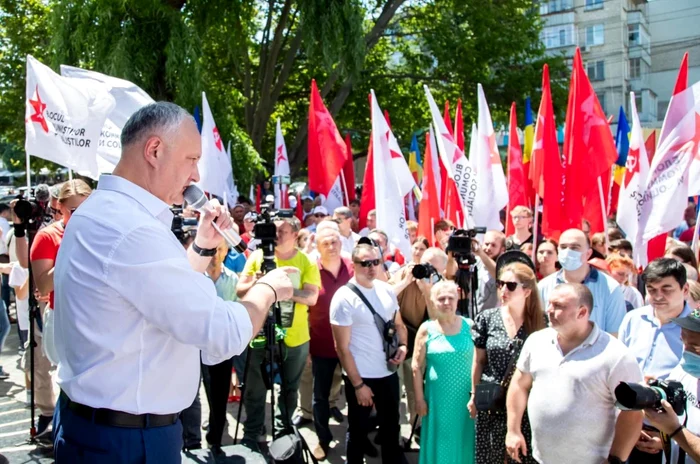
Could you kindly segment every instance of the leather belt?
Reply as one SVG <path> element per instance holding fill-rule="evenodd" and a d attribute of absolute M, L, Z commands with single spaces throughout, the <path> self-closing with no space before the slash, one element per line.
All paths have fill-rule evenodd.
<path fill-rule="evenodd" d="M 179 417 L 179 413 L 162 415 L 154 414 L 144 414 L 138 415 L 102 408 L 96 408 L 73 402 L 64 392 L 60 392 L 69 409 L 81 418 L 92 421 L 96 424 L 125 428 L 144 428 L 168 426 L 176 423 Z"/>

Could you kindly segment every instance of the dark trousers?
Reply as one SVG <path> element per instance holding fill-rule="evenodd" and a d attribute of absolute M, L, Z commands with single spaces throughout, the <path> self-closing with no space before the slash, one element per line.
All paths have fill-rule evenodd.
<path fill-rule="evenodd" d="M 9 284 L 9 274 L 2 274 L 2 284 L 0 288 L 0 295 L 2 299 L 5 304 L 6 311 L 7 311 L 9 317 L 9 309 L 11 297 L 11 292 L 12 290 Z"/>
<path fill-rule="evenodd" d="M 182 435 L 182 427 L 179 421 L 169 426 L 135 429 L 100 425 L 76 415 L 67 406 L 66 401 L 59 399 L 57 409 L 54 433 L 54 451 L 56 464 L 119 464 L 152 463 L 174 464 L 181 462 Z"/>
<path fill-rule="evenodd" d="M 398 445 L 400 431 L 399 418 L 399 386 L 398 375 L 394 373 L 387 377 L 374 379 L 363 378 L 363 382 L 372 390 L 374 405 L 376 409 L 380 428 L 382 435 L 381 456 L 383 464 L 402 463 L 402 456 Z M 370 415 L 373 407 L 360 406 L 357 401 L 355 390 L 349 378 L 345 377 L 345 386 L 348 409 L 348 429 L 346 437 L 346 448 L 347 462 L 351 464 L 364 462 L 364 450 L 370 428 Z"/>
<path fill-rule="evenodd" d="M 209 430 L 206 436 L 207 442 L 211 445 L 221 445 L 222 438 L 226 423 L 226 417 L 227 405 L 232 375 L 233 360 L 229 359 L 221 363 L 211 366 L 203 365 L 203 371 L 204 385 L 208 400 L 209 406 Z"/>
<path fill-rule="evenodd" d="M 628 459 L 628 464 L 661 464 L 662 460 L 663 452 L 652 454 L 646 453 L 641 451 L 634 447 Z"/>
<path fill-rule="evenodd" d="M 332 440 L 332 434 L 329 426 L 330 414 L 329 397 L 336 367 L 339 363 L 338 358 L 327 358 L 312 356 L 313 390 L 313 412 L 315 429 L 320 443 L 329 444 Z"/>
<path fill-rule="evenodd" d="M 201 415 L 201 403 L 198 389 L 193 404 L 181 412 L 181 420 L 183 431 L 183 445 L 184 449 L 201 449 L 201 426 L 202 422 Z"/>

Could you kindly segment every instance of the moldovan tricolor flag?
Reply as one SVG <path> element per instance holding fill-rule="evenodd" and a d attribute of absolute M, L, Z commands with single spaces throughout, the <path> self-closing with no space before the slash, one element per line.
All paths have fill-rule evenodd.
<path fill-rule="evenodd" d="M 641 212 L 639 199 L 643 196 L 649 171 L 649 163 L 644 142 L 643 134 L 636 107 L 635 94 L 630 92 L 630 105 L 632 122 L 631 133 L 626 159 L 625 173 L 620 186 L 619 199 L 617 209 L 617 223 L 624 232 L 627 238 L 633 245 L 635 265 L 643 267 L 647 265 L 646 247 L 643 243 L 641 231 L 639 227 Z"/>
<path fill-rule="evenodd" d="M 109 113 L 101 132 L 97 153 L 98 168 L 100 173 L 111 173 L 121 157 L 121 146 L 120 139 L 122 128 L 131 115 L 144 106 L 155 101 L 139 87 L 131 82 L 93 71 L 65 65 L 60 66 L 62 76 L 86 81 L 90 81 L 104 85 L 105 87 L 115 99 L 115 106 Z"/>
<path fill-rule="evenodd" d="M 447 218 L 458 228 L 470 228 L 475 226 L 472 215 L 476 186 L 475 173 L 471 163 L 464 155 L 463 151 L 459 148 L 447 127 L 432 96 L 428 87 L 424 86 L 425 93 L 428 101 L 434 126 L 437 132 L 436 137 L 438 153 L 447 173 L 445 181 L 445 199 L 443 206 Z"/>
<path fill-rule="evenodd" d="M 503 226 L 500 220 L 499 211 L 508 205 L 508 191 L 499 152 L 497 146 L 492 122 L 487 102 L 481 84 L 478 84 L 478 106 L 479 110 L 478 123 L 478 134 L 475 158 L 469 158 L 476 170 L 477 187 L 473 217 L 479 221 L 478 226 L 484 226 L 491 230 L 502 230 Z"/>
<path fill-rule="evenodd" d="M 640 228 L 643 223 L 643 237 L 645 241 L 676 228 L 683 218 L 683 212 L 686 207 L 689 194 L 689 168 L 694 158 L 698 156 L 698 146 L 700 136 L 700 82 L 687 89 L 687 72 L 681 67 L 674 93 L 670 101 L 659 139 L 656 153 L 652 161 L 645 194 L 641 201 L 641 210 Z M 650 253 L 649 259 L 653 258 Z"/>
<path fill-rule="evenodd" d="M 202 122 L 201 141 L 202 155 L 198 163 L 200 178 L 199 185 L 204 191 L 222 198 L 226 190 L 227 176 L 227 155 L 224 149 L 223 143 L 213 117 L 205 92 L 202 92 Z"/>
<path fill-rule="evenodd" d="M 60 76 L 28 54 L 27 56 L 26 103 L 25 126 L 26 135 L 25 148 L 28 154 L 51 161 L 80 173 L 96 179 L 99 175 L 97 155 L 101 131 L 108 115 L 115 105 L 115 101 L 108 88 L 99 83 L 74 79 Z"/>
<path fill-rule="evenodd" d="M 276 128 L 275 161 L 274 176 L 290 176 L 290 171 L 285 142 L 281 130 L 280 120 L 278 118 Z M 289 208 L 288 193 L 288 186 L 275 183 L 274 189 L 275 193 L 275 208 L 279 209 L 281 208 Z"/>
<path fill-rule="evenodd" d="M 372 142 L 374 158 L 373 162 L 377 228 L 381 229 L 386 232 L 391 243 L 405 256 L 410 256 L 411 248 L 403 205 L 405 196 L 414 188 L 415 182 L 396 140 L 378 104 L 373 90 L 371 90 L 371 99 Z"/>

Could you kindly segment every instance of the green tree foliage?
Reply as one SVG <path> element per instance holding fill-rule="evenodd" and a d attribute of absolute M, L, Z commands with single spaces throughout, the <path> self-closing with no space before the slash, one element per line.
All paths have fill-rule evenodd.
<path fill-rule="evenodd" d="M 375 90 L 381 106 L 390 112 L 392 126 L 402 146 L 408 147 L 412 133 L 426 130 L 430 120 L 422 84 L 429 85 L 437 101 L 464 99 L 465 127 L 476 118 L 476 83 L 483 83 L 495 121 L 505 123 L 511 100 L 520 103 L 530 94 L 537 109 L 544 50 L 539 41 L 540 20 L 529 0 L 101 0 L 0 0 L 0 106 L 0 157 L 22 160 L 24 102 L 25 54 L 30 53 L 57 70 L 60 63 L 83 67 L 133 81 L 156 99 L 174 101 L 191 110 L 201 103 L 201 91 L 205 91 L 224 141 L 231 140 L 235 176 L 242 192 L 273 163 L 275 120 L 281 120 L 294 173 L 301 174 L 306 170 L 307 111 L 311 79 L 316 79 L 323 96 L 341 131 L 351 131 L 355 148 L 366 149 L 370 129 L 368 99 L 370 88 Z M 549 58 L 556 108 L 563 112 L 563 87 L 568 73 L 562 58 Z"/>

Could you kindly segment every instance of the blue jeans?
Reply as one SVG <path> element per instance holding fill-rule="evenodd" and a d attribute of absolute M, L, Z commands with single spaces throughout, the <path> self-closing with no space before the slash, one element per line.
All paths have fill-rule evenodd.
<path fill-rule="evenodd" d="M 330 414 L 329 397 L 336 367 L 339 363 L 338 358 L 327 358 L 312 356 L 313 388 L 313 407 L 314 425 L 320 443 L 329 444 L 332 440 L 332 434 L 329 426 Z"/>

